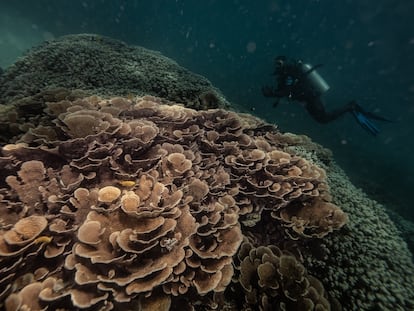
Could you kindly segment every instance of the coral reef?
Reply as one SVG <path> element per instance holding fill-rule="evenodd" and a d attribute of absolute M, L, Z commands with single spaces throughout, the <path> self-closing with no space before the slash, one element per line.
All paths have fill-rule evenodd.
<path fill-rule="evenodd" d="M 301 247 L 304 264 L 309 272 L 318 277 L 330 294 L 340 301 L 344 310 L 414 310 L 414 268 L 413 259 L 406 243 L 402 238 L 402 234 L 391 220 L 385 207 L 368 197 L 362 190 L 355 187 L 340 167 L 332 161 L 326 161 L 326 153 L 309 140 L 300 138 L 302 142 L 285 148 L 303 157 L 325 169 L 330 187 L 336 191 L 331 191 L 332 201 L 347 213 L 349 220 L 345 229 L 341 234 L 330 234 L 323 239 L 308 241 L 305 247 Z"/>
<path fill-rule="evenodd" d="M 324 170 L 302 157 L 283 151 L 287 138 L 275 128 L 252 116 L 221 110 L 196 111 L 153 97 L 103 99 L 93 96 L 87 98 L 44 103 L 46 116 L 15 137 L 14 143 L 1 147 L 0 202 L 1 227 L 0 232 L 0 296 L 5 302 L 6 310 L 49 308 L 53 309 L 124 310 L 142 308 L 205 310 L 224 308 L 226 291 L 231 288 L 247 295 L 244 290 L 254 287 L 256 297 L 246 300 L 247 305 L 259 299 L 268 306 L 276 299 L 282 308 L 303 306 L 329 309 L 330 302 L 320 282 L 306 272 L 301 253 L 302 241 L 325 238 L 345 224 L 348 216 L 332 203 Z M 259 242 L 260 230 L 273 230 L 270 243 Z M 278 279 L 269 278 L 268 273 L 279 275 Z M 246 245 L 238 252 L 244 236 Z M 282 297 L 280 302 L 272 290 Z"/>
<path fill-rule="evenodd" d="M 0 78 L 0 104 L 15 102 L 19 106 L 25 106 L 28 101 L 24 99 L 51 88 L 81 89 L 89 95 L 98 94 L 102 96 L 135 95 L 151 94 L 182 103 L 189 107 L 200 109 L 223 107 L 229 105 L 220 91 L 213 87 L 209 81 L 201 76 L 192 73 L 157 51 L 153 51 L 137 46 L 129 46 L 123 42 L 99 35 L 89 34 L 66 35 L 55 40 L 47 41 L 34 48 L 4 71 Z M 40 112 L 43 107 L 35 107 L 30 107 Z"/>
<path fill-rule="evenodd" d="M 284 133 L 254 117 L 222 110 L 194 111 L 183 106 L 199 109 L 227 107 L 228 103 L 220 92 L 202 77 L 191 73 L 159 53 L 101 36 L 85 34 L 66 36 L 35 48 L 0 75 L 0 310 L 244 310 L 414 310 L 414 266 L 407 246 L 383 207 L 355 188 L 334 161 L 331 152 L 304 136 Z M 394 216 L 409 235 L 408 224 Z"/>
<path fill-rule="evenodd" d="M 331 304 L 325 296 L 324 287 L 318 280 L 307 273 L 305 268 L 297 258 L 291 252 L 284 250 L 280 250 L 276 245 L 254 247 L 246 238 L 237 255 L 236 266 L 239 273 L 236 274 L 237 280 L 245 293 L 245 301 L 239 309 L 251 309 L 249 305 L 254 306 L 260 310 L 331 310 Z"/>
<path fill-rule="evenodd" d="M 410 220 L 405 218 L 393 211 L 389 209 L 387 209 L 387 213 L 395 224 L 398 229 L 401 233 L 401 235 L 406 243 L 412 255 L 413 253 L 414 255 L 414 222 L 410 221 Z"/>
<path fill-rule="evenodd" d="M 406 245 L 382 207 L 353 186 L 332 159 L 332 154 L 306 137 L 284 133 L 254 117 L 222 110 L 196 111 L 153 96 L 103 99 L 97 96 L 83 98 L 83 92 L 40 92 L 36 98 L 45 108 L 43 114 L 30 116 L 22 123 L 16 118 L 14 136 L 1 149 L 0 166 L 0 302 L 6 310 L 42 309 L 135 310 L 404 310 L 414 309 L 414 266 Z"/>

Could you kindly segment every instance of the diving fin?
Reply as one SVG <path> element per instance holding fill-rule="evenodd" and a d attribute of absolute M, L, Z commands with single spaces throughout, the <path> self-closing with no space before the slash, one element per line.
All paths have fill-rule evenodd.
<path fill-rule="evenodd" d="M 356 110 L 352 110 L 352 113 L 359 124 L 366 130 L 370 133 L 375 136 L 380 132 L 379 128 L 369 119 L 369 116 L 361 111 Z"/>
<path fill-rule="evenodd" d="M 372 119 L 375 120 L 389 122 L 395 122 L 391 120 L 378 115 L 371 112 L 366 111 L 359 105 L 354 101 L 354 100 L 349 103 L 350 110 L 357 121 L 362 127 L 373 135 L 375 136 L 379 134 L 380 130 L 372 120 Z"/>
<path fill-rule="evenodd" d="M 368 118 L 377 120 L 381 121 L 390 122 L 395 122 L 391 120 L 378 115 L 373 113 L 362 110 L 362 108 L 359 108 L 361 113 L 362 113 L 368 117 Z"/>

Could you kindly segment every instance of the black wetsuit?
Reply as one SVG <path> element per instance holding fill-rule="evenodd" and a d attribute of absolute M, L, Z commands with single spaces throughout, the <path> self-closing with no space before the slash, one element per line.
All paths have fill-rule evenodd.
<path fill-rule="evenodd" d="M 306 99 L 305 106 L 306 109 L 309 113 L 317 122 L 322 123 L 327 123 L 336 119 L 348 112 L 352 112 L 355 108 L 354 108 L 356 104 L 353 101 L 343 106 L 338 108 L 331 111 L 326 111 L 322 100 L 320 96 L 316 97 L 310 97 Z"/>

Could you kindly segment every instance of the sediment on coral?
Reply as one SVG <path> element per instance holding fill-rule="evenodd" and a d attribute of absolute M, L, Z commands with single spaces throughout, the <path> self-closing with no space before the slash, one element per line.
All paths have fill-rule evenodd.
<path fill-rule="evenodd" d="M 224 298 L 229 288 L 248 288 L 251 281 L 264 290 L 257 292 L 256 299 L 272 301 L 273 287 L 282 287 L 280 306 L 329 306 L 321 284 L 306 272 L 300 251 L 289 251 L 289 244 L 308 239 L 322 239 L 345 224 L 348 216 L 338 207 L 331 203 L 324 170 L 303 158 L 282 150 L 287 141 L 279 140 L 283 135 L 275 128 L 254 117 L 218 109 L 199 112 L 179 105 L 164 105 L 165 100 L 153 97 L 103 99 L 94 96 L 86 98 L 45 103 L 47 117 L 15 137 L 14 142 L 1 148 L 0 162 L 5 168 L 0 177 L 0 261 L 1 265 L 0 296 L 7 311 L 22 308 L 40 309 L 47 306 L 51 309 L 120 310 L 161 306 L 165 309 L 196 308 L 200 310 L 220 309 L 225 305 Z M 265 224 L 278 232 L 272 240 L 280 246 L 256 245 L 252 242 Z M 250 254 L 243 256 L 238 251 L 244 235 L 250 238 Z M 243 268 L 257 261 L 257 269 L 247 274 Z M 279 276 L 280 284 L 266 275 L 271 272 Z M 260 278 L 258 282 L 251 277 L 253 272 Z"/>

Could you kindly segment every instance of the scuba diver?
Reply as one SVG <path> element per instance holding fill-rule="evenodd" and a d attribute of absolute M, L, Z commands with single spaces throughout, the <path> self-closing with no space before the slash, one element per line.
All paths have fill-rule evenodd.
<path fill-rule="evenodd" d="M 284 56 L 278 56 L 275 60 L 275 69 L 273 73 L 276 77 L 277 87 L 275 88 L 268 86 L 262 87 L 262 92 L 265 97 L 275 97 L 276 99 L 274 106 L 278 105 L 281 98 L 286 98 L 290 101 L 296 101 L 303 102 L 307 111 L 318 123 L 327 123 L 336 119 L 348 112 L 352 114 L 360 125 L 371 134 L 375 136 L 380 132 L 379 129 L 372 120 L 389 121 L 389 120 L 370 112 L 366 111 L 353 100 L 344 106 L 329 112 L 325 110 L 324 104 L 321 97 L 325 92 L 329 90 L 329 86 L 325 81 L 318 73 L 316 69 L 322 66 L 321 64 L 313 66 L 302 62 L 302 60 L 288 59 Z"/>

